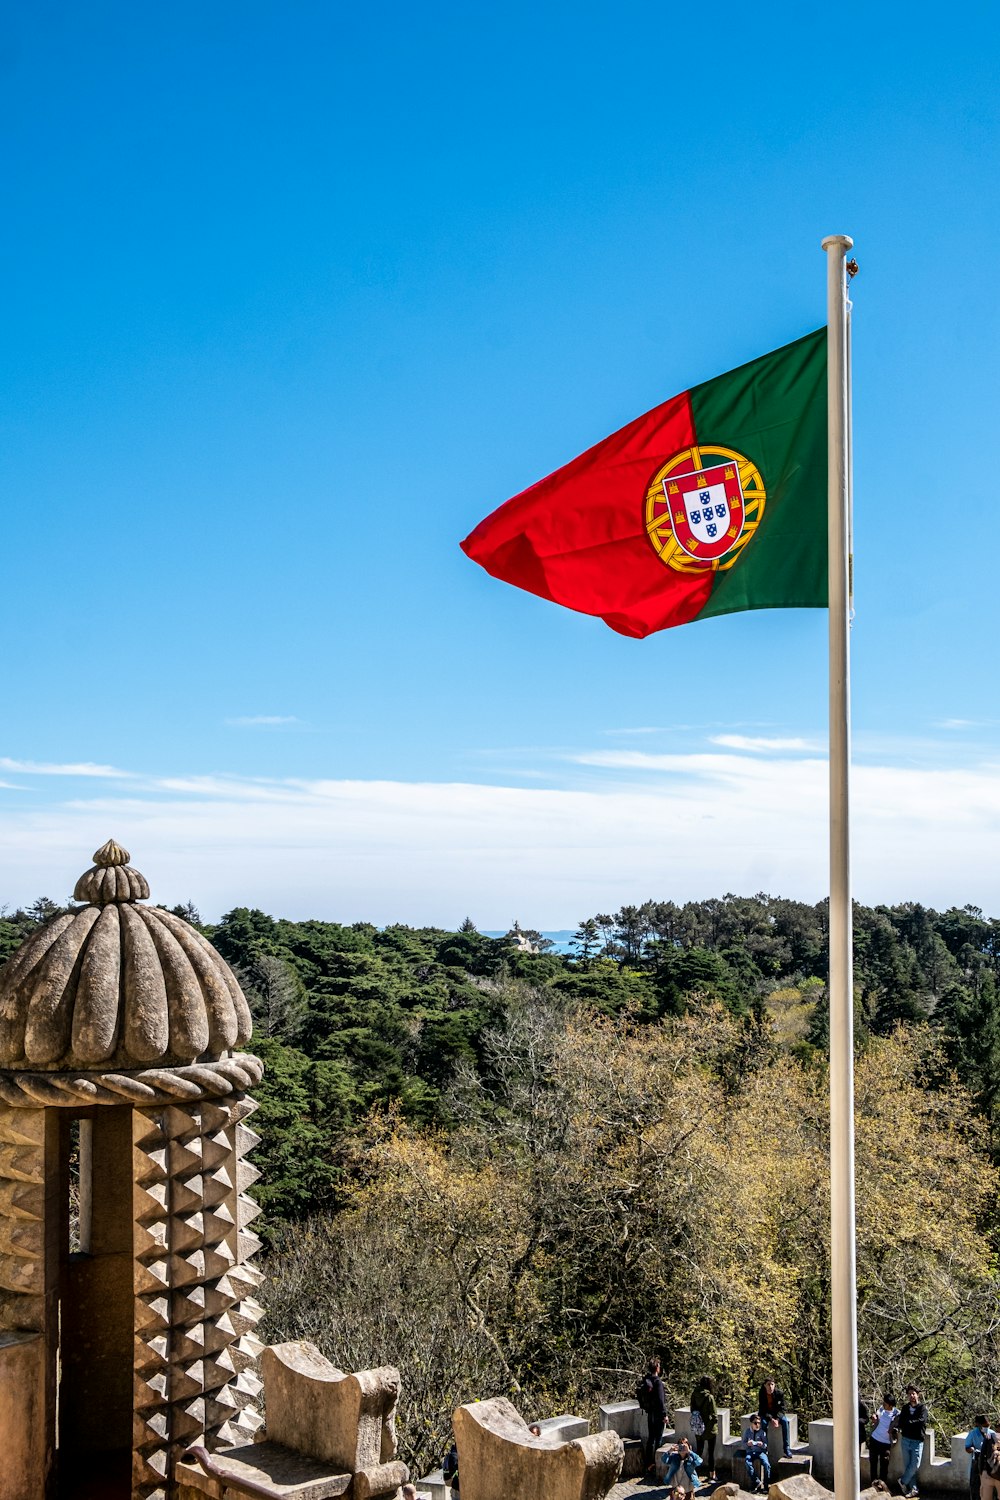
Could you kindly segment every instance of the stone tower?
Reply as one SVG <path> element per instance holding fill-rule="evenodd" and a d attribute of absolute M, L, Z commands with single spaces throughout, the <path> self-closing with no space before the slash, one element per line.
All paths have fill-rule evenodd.
<path fill-rule="evenodd" d="M 73 898 L 86 904 L 57 916 L 23 943 L 0 973 L 0 1500 L 40 1500 L 93 1494 L 104 1500 L 171 1500 L 173 1460 L 192 1441 L 214 1448 L 249 1441 L 259 1427 L 256 1323 L 262 1311 L 251 1296 L 261 1277 L 248 1262 L 260 1242 L 247 1228 L 259 1210 L 244 1193 L 259 1174 L 245 1159 L 259 1138 L 244 1123 L 256 1107 L 245 1093 L 263 1073 L 259 1059 L 238 1050 L 251 1036 L 250 1010 L 231 970 L 201 933 L 168 911 L 141 905 L 150 889 L 123 849 L 109 841 L 77 884 Z"/>

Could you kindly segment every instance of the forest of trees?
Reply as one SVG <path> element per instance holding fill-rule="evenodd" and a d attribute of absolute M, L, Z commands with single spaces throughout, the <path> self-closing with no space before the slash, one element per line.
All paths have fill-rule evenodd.
<path fill-rule="evenodd" d="M 630 1393 L 642 1359 L 659 1351 L 672 1399 L 684 1400 L 701 1371 L 738 1411 L 768 1369 L 804 1417 L 829 1411 L 826 908 L 773 897 L 727 897 L 694 903 L 651 902 L 582 920 L 568 956 L 549 951 L 535 933 L 490 939 L 467 920 L 458 931 L 278 919 L 241 907 L 210 926 L 189 906 L 176 911 L 201 926 L 239 975 L 257 1022 L 253 1047 L 267 1062 L 255 1124 L 268 1265 L 268 1338 L 310 1336 L 343 1368 L 393 1362 L 404 1371 L 403 1451 L 420 1471 L 440 1458 L 454 1404 L 476 1395 L 508 1394 L 528 1416 L 582 1408 Z M 855 909 L 859 1326 L 863 1391 L 917 1377 L 944 1432 L 1000 1404 L 1000 1218 L 996 1209 L 1000 1155 L 1000 924 L 972 906 L 941 913 L 912 904 Z M 58 906 L 45 900 L 0 918 L 0 961 Z"/>

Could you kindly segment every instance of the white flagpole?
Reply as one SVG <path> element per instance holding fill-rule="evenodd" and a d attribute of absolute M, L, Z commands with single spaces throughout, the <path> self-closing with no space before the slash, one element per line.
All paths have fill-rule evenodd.
<path fill-rule="evenodd" d="M 860 1490 L 860 1461 L 858 1431 L 857 1338 L 854 1148 L 852 911 L 849 838 L 850 676 L 849 671 L 851 427 L 846 254 L 854 243 L 848 236 L 834 235 L 821 241 L 827 255 L 828 321 L 828 425 L 830 872 L 829 936 L 831 1269 L 833 1398 L 835 1493 L 837 1500 L 857 1500 Z"/>

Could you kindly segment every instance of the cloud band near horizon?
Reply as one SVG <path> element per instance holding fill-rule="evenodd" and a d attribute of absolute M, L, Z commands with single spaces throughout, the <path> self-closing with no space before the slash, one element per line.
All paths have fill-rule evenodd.
<path fill-rule="evenodd" d="M 766 754 L 756 745 L 746 754 L 732 749 L 661 755 L 609 750 L 579 752 L 564 759 L 579 784 L 526 787 L 469 782 L 248 778 L 223 775 L 153 776 L 80 762 L 52 763 L 0 760 L 24 778 L 43 777 L 46 799 L 21 797 L 0 788 L 7 801 L 0 829 L 0 903 L 16 907 L 44 893 L 63 900 L 99 845 L 111 835 L 128 847 L 159 902 L 193 901 L 208 919 L 236 905 L 260 906 L 274 915 L 452 927 L 470 914 L 480 927 L 503 927 L 516 915 L 529 926 L 573 927 L 585 916 L 649 898 L 682 900 L 758 889 L 815 902 L 826 892 L 826 760 L 816 756 Z M 855 895 L 866 903 L 914 900 L 939 908 L 968 903 L 1000 910 L 995 852 L 1000 826 L 1000 771 L 991 764 L 945 768 L 855 765 L 853 776 Z M 69 796 L 51 796 L 58 776 L 73 780 Z"/>

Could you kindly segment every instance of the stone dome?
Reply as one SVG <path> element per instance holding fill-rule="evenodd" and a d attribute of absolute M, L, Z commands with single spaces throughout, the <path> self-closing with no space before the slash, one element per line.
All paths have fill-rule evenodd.
<path fill-rule="evenodd" d="M 155 1065 L 178 1066 L 221 1058 L 250 1039 L 252 1023 L 247 1003 L 233 972 L 209 942 L 189 924 L 166 910 L 136 904 L 150 895 L 146 879 L 129 865 L 129 853 L 111 840 L 94 854 L 94 866 L 78 879 L 73 897 L 88 904 L 57 916 L 24 942 L 0 972 L 0 1068 L 61 1072 L 82 1069 L 144 1069 Z"/>

